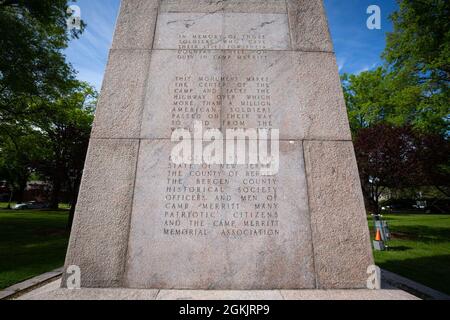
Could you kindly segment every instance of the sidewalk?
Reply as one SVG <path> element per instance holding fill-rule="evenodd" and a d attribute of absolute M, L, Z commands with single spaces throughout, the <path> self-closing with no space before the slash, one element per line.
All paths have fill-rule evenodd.
<path fill-rule="evenodd" d="M 450 296 L 388 271 L 382 269 L 382 290 L 289 290 L 243 291 L 183 290 L 117 289 L 86 289 L 74 290 L 60 289 L 62 267 L 50 272 L 43 274 L 0 291 L 0 299 L 38 300 L 42 299 L 57 300 L 73 299 L 114 300 L 140 299 L 147 300 L 202 300 L 206 299 L 229 300 L 349 300 L 408 300 L 421 299 L 450 300 Z"/>

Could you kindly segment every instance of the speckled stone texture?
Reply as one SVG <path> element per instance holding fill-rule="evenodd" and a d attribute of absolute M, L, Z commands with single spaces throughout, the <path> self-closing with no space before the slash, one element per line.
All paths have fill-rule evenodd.
<path fill-rule="evenodd" d="M 193 12 L 208 13 L 215 12 L 248 13 L 286 13 L 286 0 L 226 0 L 222 1 L 210 0 L 161 0 L 160 12 L 174 12 L 178 13 L 183 12 Z"/>
<path fill-rule="evenodd" d="M 122 0 L 121 3 L 120 14 L 117 21 L 113 41 L 112 48 L 117 49 L 151 49 L 152 47 L 158 9 L 159 0 Z"/>
<path fill-rule="evenodd" d="M 105 76 L 103 82 L 102 88 L 97 106 L 92 133 L 92 137 L 97 138 L 139 138 L 142 113 L 142 108 L 145 91 L 144 91 L 146 80 L 148 67 L 150 60 L 150 52 L 145 50 L 111 50 Z"/>
<path fill-rule="evenodd" d="M 66 266 L 73 265 L 79 266 L 82 271 L 81 279 L 83 287 L 115 287 L 120 286 L 123 272 L 129 231 L 129 225 L 139 140 L 128 140 L 92 139 L 89 148 L 77 205 L 66 260 Z"/>
<path fill-rule="evenodd" d="M 215 300 L 234 301 L 239 300 L 243 301 L 250 300 L 421 300 L 416 297 L 402 290 L 369 290 L 365 289 L 347 290 L 269 290 L 262 291 L 252 290 L 175 290 L 135 289 L 88 289 L 84 288 L 80 290 L 59 289 L 60 285 L 60 279 L 37 289 L 33 290 L 18 297 L 17 300 L 128 300 Z"/>
<path fill-rule="evenodd" d="M 150 66 L 147 90 L 142 117 L 141 138 L 158 139 L 171 139 L 171 112 L 173 105 L 173 96 L 169 94 L 161 94 L 161 92 L 171 92 L 175 89 L 173 79 L 180 74 L 190 76 L 189 84 L 194 86 L 201 75 L 235 77 L 239 82 L 256 74 L 270 79 L 270 89 L 272 116 L 271 120 L 274 128 L 281 128 L 280 137 L 284 140 L 324 139 L 329 140 L 350 140 L 351 138 L 345 105 L 334 55 L 330 53 L 323 53 L 284 51 L 272 51 L 252 53 L 253 59 L 242 60 L 248 54 L 239 52 L 230 52 L 226 50 L 209 50 L 206 59 L 204 54 L 194 54 L 188 62 L 179 65 L 175 69 L 166 66 L 179 64 L 177 51 L 161 50 L 154 50 Z M 231 113 L 229 106 L 224 106 L 221 117 L 209 120 L 211 128 L 257 128 L 259 118 L 257 114 L 250 114 L 244 126 L 221 124 L 221 119 L 226 120 Z M 181 119 L 181 127 L 192 128 L 194 118 Z M 212 101 L 217 101 L 216 94 L 208 93 L 206 98 Z M 237 93 L 235 100 L 243 100 L 248 93 L 241 94 Z M 196 87 L 192 93 L 200 95 L 203 89 Z M 201 120 L 208 120 L 208 114 L 201 114 Z M 225 89 L 232 88 L 235 84 L 230 81 Z M 202 107 L 197 102 L 194 107 Z M 227 58 L 217 59 L 222 56 Z"/>
<path fill-rule="evenodd" d="M 333 47 L 322 0 L 286 0 L 287 2 L 289 21 L 291 33 L 292 46 L 294 50 L 309 51 L 320 51 L 331 52 L 333 51 Z"/>
<path fill-rule="evenodd" d="M 167 162 L 174 143 L 167 140 L 143 140 L 141 144 L 137 172 L 126 273 L 126 287 L 137 288 L 218 289 L 241 290 L 245 289 L 300 288 L 315 288 L 309 218 L 307 204 L 306 180 L 304 173 L 303 154 L 301 141 L 290 143 L 284 141 L 280 143 L 280 169 L 278 174 L 267 178 L 278 180 L 275 203 L 277 207 L 280 235 L 256 236 L 244 235 L 222 236 L 222 230 L 253 230 L 257 227 L 244 227 L 243 222 L 247 219 L 234 219 L 235 212 L 255 212 L 254 202 L 240 200 L 240 209 L 205 210 L 200 208 L 203 203 L 214 203 L 217 196 L 228 195 L 237 201 L 241 199 L 238 190 L 246 186 L 244 179 L 248 172 L 245 165 L 239 165 L 232 169 L 223 169 L 218 165 L 213 165 L 209 168 L 202 168 L 198 165 L 192 167 L 204 173 L 214 170 L 230 181 L 221 193 L 210 192 L 206 194 L 206 199 L 188 201 L 189 207 L 182 211 L 207 212 L 215 213 L 214 217 L 202 219 L 204 229 L 208 231 L 208 236 L 180 236 L 173 238 L 162 232 L 175 227 L 165 226 L 166 217 L 164 213 L 170 211 L 167 206 L 171 201 L 162 201 L 166 195 Z M 197 187 L 198 177 L 189 175 L 194 170 L 190 169 L 180 169 L 180 176 L 184 187 Z M 235 221 L 235 227 L 215 227 L 221 221 Z M 189 228 L 189 218 L 181 218 L 181 225 L 176 229 Z M 275 218 L 253 218 L 257 222 L 267 223 Z M 230 173 L 238 173 L 230 178 Z M 295 189 L 295 197 L 291 194 Z M 264 210 L 259 210 L 261 216 Z"/>
<path fill-rule="evenodd" d="M 366 287 L 367 267 L 373 263 L 364 206 L 344 100 L 322 0 L 123 0 L 98 105 L 65 266 L 76 265 L 81 267 L 82 288 L 195 289 L 239 290 L 278 289 L 358 289 Z M 280 169 L 272 179 L 265 179 L 252 167 L 218 168 L 177 168 L 169 159 L 172 131 L 177 128 L 192 129 L 195 120 L 203 121 L 208 129 L 271 128 L 280 130 Z M 155 299 L 154 291 L 101 291 L 85 291 L 88 297 L 106 297 Z M 308 298 L 308 292 L 269 291 L 264 293 L 237 295 L 243 298 Z M 206 293 L 160 291 L 159 298 L 201 298 Z M 357 294 L 345 291 L 329 296 L 326 290 L 314 297 L 357 298 Z M 207 296 L 220 298 L 234 296 L 220 291 Z M 202 214 L 193 218 L 185 214 L 204 210 Z M 359 291 L 366 297 L 381 297 L 366 291 Z M 62 299 L 68 291 L 60 291 Z M 260 188 L 247 189 L 252 184 Z"/>
<path fill-rule="evenodd" d="M 345 288 L 365 288 L 367 276 L 366 271 L 368 266 L 373 264 L 369 235 L 357 166 L 352 143 L 348 141 L 305 141 L 304 145 L 305 159 L 308 183 L 309 201 L 314 252 L 315 268 L 318 288 L 334 289 Z"/>
<path fill-rule="evenodd" d="M 252 50 L 257 49 L 284 50 L 290 49 L 290 41 L 289 34 L 288 19 L 286 14 L 238 13 L 221 12 L 203 13 L 194 12 L 190 13 L 159 13 L 155 37 L 155 49 L 248 49 Z M 206 35 L 213 36 L 222 35 L 226 37 L 235 36 L 240 37 L 239 41 L 226 42 L 214 39 L 208 43 L 195 46 L 183 46 L 180 37 L 187 39 L 192 38 L 199 35 Z M 241 39 L 247 35 L 255 35 L 264 36 L 264 45 L 254 47 L 249 39 Z"/>

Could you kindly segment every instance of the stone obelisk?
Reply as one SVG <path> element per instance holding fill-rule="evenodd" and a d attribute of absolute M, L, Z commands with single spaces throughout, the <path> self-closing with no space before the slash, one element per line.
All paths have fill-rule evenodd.
<path fill-rule="evenodd" d="M 99 100 L 65 266 L 80 266 L 82 287 L 172 289 L 304 289 L 363 288 L 366 284 L 366 270 L 373 262 L 362 194 L 343 95 L 322 0 L 123 0 Z M 172 134 L 177 128 L 190 128 L 200 122 L 204 128 L 221 130 L 254 128 L 279 130 L 279 171 L 273 175 L 262 175 L 255 164 L 176 164 L 171 162 Z"/>

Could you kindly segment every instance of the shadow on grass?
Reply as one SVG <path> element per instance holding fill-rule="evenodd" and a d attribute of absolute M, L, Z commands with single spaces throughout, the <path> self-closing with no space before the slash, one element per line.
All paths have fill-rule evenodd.
<path fill-rule="evenodd" d="M 398 274 L 405 277 L 429 287 L 447 294 L 450 295 L 450 254 L 446 255 L 439 255 L 435 256 L 406 259 L 392 259 L 377 263 L 379 267 Z"/>
<path fill-rule="evenodd" d="M 411 226 L 395 226 L 395 230 L 401 233 L 406 235 L 408 237 L 413 240 L 419 240 L 424 242 L 431 241 L 450 241 L 450 228 L 438 227 L 432 227 L 420 225 L 413 225 Z"/>
<path fill-rule="evenodd" d="M 433 227 L 421 225 L 416 225 L 404 226 L 406 225 L 398 226 L 397 225 L 393 226 L 391 224 L 390 228 L 392 239 L 405 240 L 411 240 L 425 242 L 450 242 L 450 228 L 442 227 Z M 372 226 L 370 226 L 371 234 L 373 234 L 374 230 Z"/>
<path fill-rule="evenodd" d="M 389 246 L 388 249 L 388 251 L 406 251 L 412 249 L 411 247 L 405 246 Z"/>
<path fill-rule="evenodd" d="M 0 210 L 0 289 L 14 284 L 45 272 L 47 272 L 59 267 L 63 264 L 69 236 L 69 232 L 66 228 L 67 222 L 67 214 L 63 211 L 10 211 Z"/>

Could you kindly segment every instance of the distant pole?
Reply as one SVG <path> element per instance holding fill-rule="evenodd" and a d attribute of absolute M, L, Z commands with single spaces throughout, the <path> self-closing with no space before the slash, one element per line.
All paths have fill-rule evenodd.
<path fill-rule="evenodd" d="M 13 196 L 13 189 L 14 188 L 10 187 L 10 195 L 7 208 L 9 211 L 11 208 L 11 204 Z"/>

